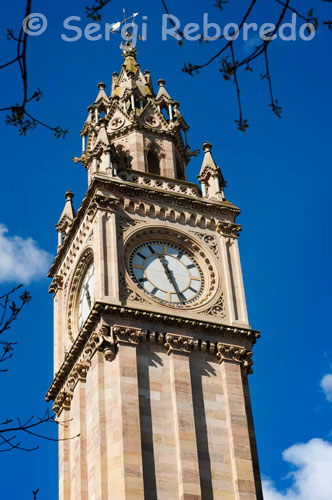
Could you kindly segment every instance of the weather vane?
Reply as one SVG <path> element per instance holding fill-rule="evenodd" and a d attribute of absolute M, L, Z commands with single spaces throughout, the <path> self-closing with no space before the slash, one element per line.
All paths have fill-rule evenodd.
<path fill-rule="evenodd" d="M 125 8 L 123 8 L 123 14 L 124 18 L 123 21 L 120 21 L 112 24 L 111 27 L 111 31 L 112 33 L 116 33 L 120 28 L 122 24 L 126 25 L 131 18 L 132 20 L 131 25 L 133 26 L 135 23 L 134 19 L 136 18 L 139 13 L 137 12 L 128 17 L 126 17 Z M 125 36 L 128 41 L 128 37 L 129 39 L 130 34 L 128 30 L 126 30 Z"/>

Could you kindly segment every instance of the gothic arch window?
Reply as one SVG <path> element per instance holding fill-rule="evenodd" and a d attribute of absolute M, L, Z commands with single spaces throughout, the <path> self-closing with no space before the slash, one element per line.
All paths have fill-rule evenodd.
<path fill-rule="evenodd" d="M 158 153 L 153 149 L 150 149 L 147 154 L 147 170 L 148 172 L 153 174 L 160 175 L 160 165 Z"/>
<path fill-rule="evenodd" d="M 120 169 L 123 168 L 131 168 L 131 158 L 129 155 L 128 151 L 126 151 L 123 145 L 120 145 L 116 146 L 116 153 L 118 166 Z"/>

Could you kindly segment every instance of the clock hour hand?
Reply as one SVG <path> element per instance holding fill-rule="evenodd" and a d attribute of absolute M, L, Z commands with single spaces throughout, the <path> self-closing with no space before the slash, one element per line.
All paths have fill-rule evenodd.
<path fill-rule="evenodd" d="M 178 288 L 177 284 L 174 278 L 173 274 L 170 270 L 166 259 L 164 255 L 158 253 L 158 257 L 162 265 L 166 275 L 169 281 L 172 285 L 181 303 L 182 301 L 183 303 L 183 297 L 181 293 Z"/>
<path fill-rule="evenodd" d="M 91 298 L 88 286 L 88 284 L 84 285 L 83 284 L 84 291 L 85 289 L 86 296 L 88 303 L 89 308 L 91 308 Z"/>

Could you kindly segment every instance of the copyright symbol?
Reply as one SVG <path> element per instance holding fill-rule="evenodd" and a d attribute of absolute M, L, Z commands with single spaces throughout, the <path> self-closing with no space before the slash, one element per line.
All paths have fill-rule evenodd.
<path fill-rule="evenodd" d="M 47 28 L 48 23 L 47 19 L 44 14 L 38 13 L 32 13 L 24 18 L 22 26 L 23 27 L 23 31 L 30 36 L 38 36 L 44 33 Z"/>

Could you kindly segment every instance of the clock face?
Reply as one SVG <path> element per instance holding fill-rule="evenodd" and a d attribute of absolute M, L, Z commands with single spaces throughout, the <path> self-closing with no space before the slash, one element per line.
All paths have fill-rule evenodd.
<path fill-rule="evenodd" d="M 92 264 L 88 269 L 85 275 L 81 284 L 79 295 L 78 310 L 78 315 L 77 319 L 79 332 L 84 324 L 87 318 L 92 307 L 94 296 L 95 277 L 94 276 L 94 265 Z"/>
<path fill-rule="evenodd" d="M 182 306 L 193 304 L 201 295 L 204 288 L 204 278 L 203 273 L 199 265 L 193 257 L 182 248 L 172 243 L 161 241 L 149 241 L 140 244 L 132 251 L 129 260 L 129 271 L 132 278 L 139 288 L 143 290 L 153 298 L 158 301 L 169 305 Z"/>

